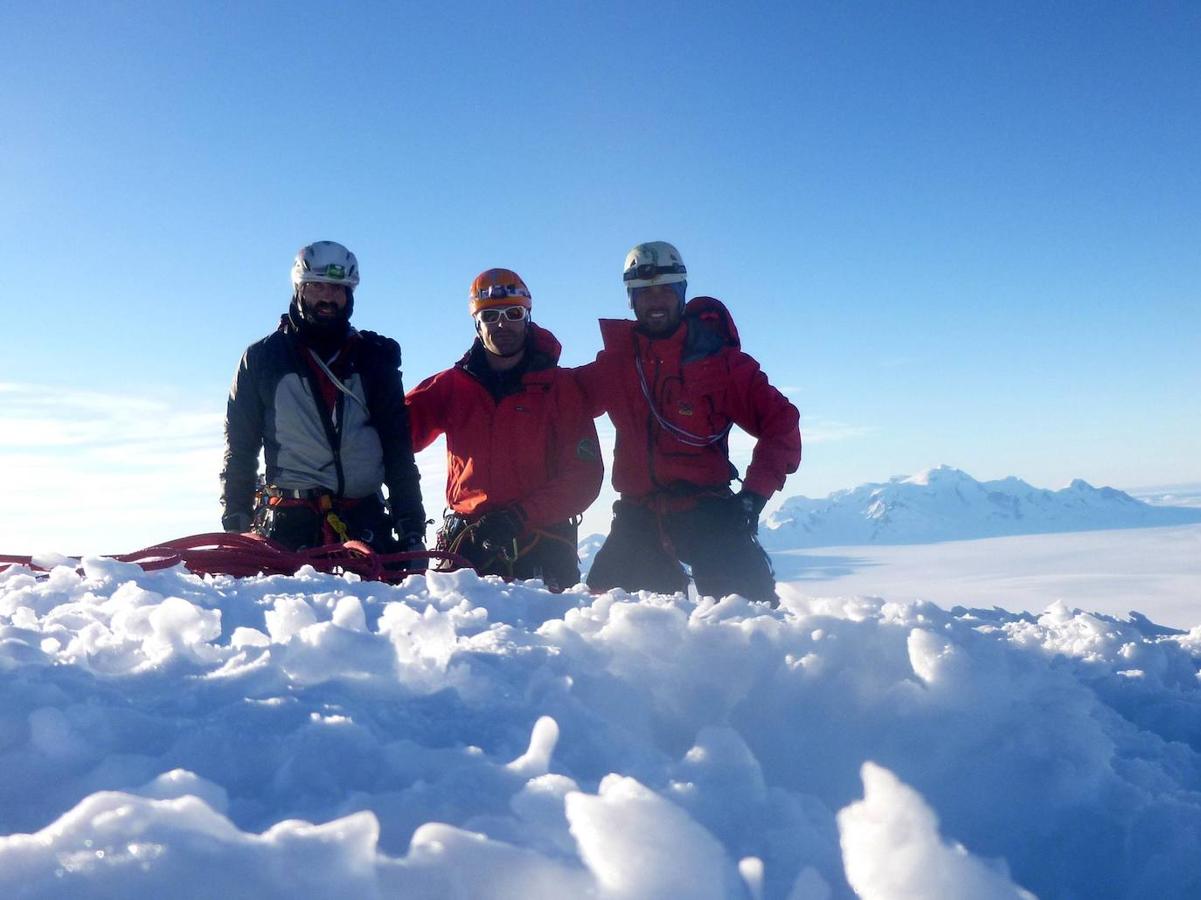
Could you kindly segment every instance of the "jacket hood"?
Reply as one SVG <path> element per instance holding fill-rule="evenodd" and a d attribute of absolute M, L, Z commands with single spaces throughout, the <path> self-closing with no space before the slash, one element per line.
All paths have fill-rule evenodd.
<path fill-rule="evenodd" d="M 740 338 L 734 322 L 726 306 L 718 299 L 708 296 L 698 296 L 689 301 L 685 307 L 683 316 L 685 320 L 693 319 L 700 324 L 716 332 L 726 344 L 736 349 L 741 349 Z"/>

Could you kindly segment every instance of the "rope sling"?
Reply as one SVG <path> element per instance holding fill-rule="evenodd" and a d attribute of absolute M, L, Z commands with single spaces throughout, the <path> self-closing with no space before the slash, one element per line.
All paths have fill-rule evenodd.
<path fill-rule="evenodd" d="M 398 583 L 410 575 L 425 573 L 426 561 L 439 560 L 446 570 L 471 567 L 468 561 L 452 552 L 433 550 L 379 553 L 363 542 L 356 540 L 293 551 L 269 539 L 254 535 L 231 533 L 209 533 L 185 537 L 154 545 L 131 553 L 105 555 L 116 561 L 135 564 L 147 572 L 170 568 L 181 564 L 192 574 L 243 577 L 259 575 L 292 575 L 304 566 L 311 566 L 318 571 L 330 574 L 354 573 L 364 579 Z M 14 566 L 24 566 L 36 573 L 46 573 L 50 568 L 35 563 L 32 556 L 0 555 L 0 573 Z"/>

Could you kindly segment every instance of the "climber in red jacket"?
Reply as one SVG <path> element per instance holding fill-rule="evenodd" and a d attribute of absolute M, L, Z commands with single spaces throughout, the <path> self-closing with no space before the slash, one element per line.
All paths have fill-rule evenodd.
<path fill-rule="evenodd" d="M 624 278 L 635 320 L 600 320 L 603 348 L 594 362 L 574 371 L 593 416 L 608 412 L 617 432 L 613 484 L 619 494 L 610 533 L 594 560 L 587 581 L 592 589 L 652 590 L 665 593 L 686 590 L 688 578 L 680 562 L 688 563 L 700 594 L 719 597 L 734 593 L 776 605 L 775 582 L 770 561 L 756 539 L 758 519 L 770 495 L 783 487 L 786 476 L 796 470 L 802 457 L 798 410 L 768 380 L 756 361 L 741 350 L 736 328 L 724 304 L 712 297 L 696 297 L 685 304 L 687 269 L 674 246 L 660 241 L 636 245 L 627 255 Z M 729 487 L 738 474 L 728 457 L 728 433 L 735 424 L 758 440 L 739 492 Z"/>
<path fill-rule="evenodd" d="M 447 438 L 448 472 L 446 495 L 449 508 L 439 536 L 439 548 L 454 551 L 470 560 L 480 574 L 495 574 L 510 578 L 540 578 L 554 590 L 578 584 L 577 528 L 580 515 L 598 495 L 604 473 L 595 428 L 574 378 L 558 366 L 560 345 L 552 334 L 531 321 L 532 297 L 519 275 L 507 269 L 489 269 L 474 279 L 468 305 L 475 324 L 476 341 L 456 365 L 425 380 L 406 396 L 414 449 L 422 450 L 443 433 Z"/>

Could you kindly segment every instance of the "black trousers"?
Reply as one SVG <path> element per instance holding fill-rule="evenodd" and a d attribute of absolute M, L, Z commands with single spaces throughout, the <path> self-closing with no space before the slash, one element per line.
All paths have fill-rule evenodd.
<path fill-rule="evenodd" d="M 517 539 L 517 558 L 509 559 L 495 549 L 482 547 L 470 530 L 463 534 L 470 523 L 455 515 L 449 515 L 439 535 L 438 549 L 451 549 L 469 561 L 479 575 L 497 575 L 510 579 L 541 579 L 550 590 L 559 592 L 580 582 L 580 574 L 577 548 L 579 527 L 573 522 L 564 522 L 527 532 Z"/>
<path fill-rule="evenodd" d="M 309 501 L 284 501 L 281 505 L 261 507 L 256 519 L 255 531 L 293 550 L 316 547 L 328 543 L 323 533 L 323 525 L 327 515 Z M 341 505 L 335 500 L 334 512 L 343 522 L 351 539 L 364 542 L 378 552 L 396 552 L 399 548 L 392 531 L 392 525 L 382 501 L 378 496 L 370 496 L 357 501 L 350 505 Z"/>
<path fill-rule="evenodd" d="M 662 593 L 686 592 L 689 579 L 680 562 L 689 564 L 699 594 L 718 598 L 736 593 L 752 600 L 778 604 L 771 562 L 730 497 L 705 497 L 692 509 L 661 514 L 644 506 L 618 499 L 610 532 L 595 558 L 587 579 L 588 587 L 599 592 L 617 587 L 628 591 L 647 590 Z"/>

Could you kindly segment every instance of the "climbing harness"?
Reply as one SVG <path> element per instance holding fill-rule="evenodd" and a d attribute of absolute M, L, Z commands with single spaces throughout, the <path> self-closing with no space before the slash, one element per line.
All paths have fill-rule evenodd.
<path fill-rule="evenodd" d="M 576 552 L 576 543 L 561 535 L 540 527 L 531 527 L 522 535 L 532 538 L 522 546 L 516 538 L 502 546 L 485 541 L 481 547 L 494 555 L 485 559 L 476 567 L 482 569 L 499 560 L 505 570 L 502 577 L 512 580 L 515 576 L 515 564 L 545 540 L 562 543 Z M 465 542 L 473 540 L 472 536 L 478 531 L 479 520 L 469 521 L 448 510 L 444 518 L 444 523 L 438 534 L 437 547 L 450 555 L 459 556 Z M 577 516 L 566 521 L 577 527 L 583 517 Z M 443 571 L 442 564 L 436 564 L 434 570 Z"/>

